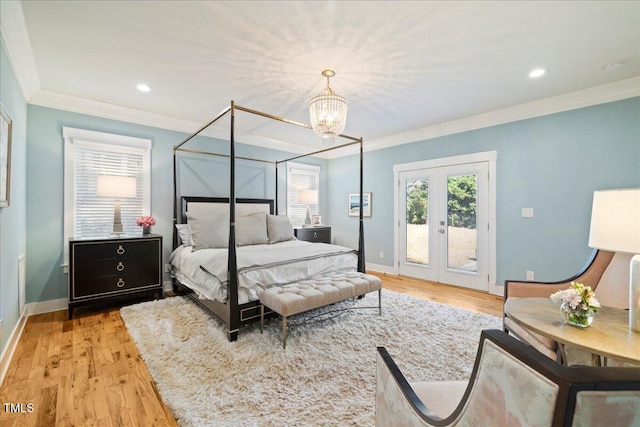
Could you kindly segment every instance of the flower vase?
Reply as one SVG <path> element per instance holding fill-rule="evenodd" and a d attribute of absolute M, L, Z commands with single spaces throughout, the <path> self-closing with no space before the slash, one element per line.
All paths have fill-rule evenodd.
<path fill-rule="evenodd" d="M 567 303 L 563 303 L 560 308 L 564 321 L 570 325 L 582 328 L 586 328 L 590 326 L 593 320 L 594 316 L 594 311 L 590 308 L 586 310 L 580 308 L 574 309 Z"/>
<path fill-rule="evenodd" d="M 142 229 L 142 234 L 145 235 L 150 235 L 151 233 L 151 227 L 149 226 L 143 226 Z"/>

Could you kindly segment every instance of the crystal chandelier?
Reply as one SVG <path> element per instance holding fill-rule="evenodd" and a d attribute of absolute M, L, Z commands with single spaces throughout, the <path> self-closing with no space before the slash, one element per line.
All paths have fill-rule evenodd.
<path fill-rule="evenodd" d="M 347 112 L 347 101 L 342 97 L 338 95 L 330 88 L 329 81 L 330 77 L 335 76 L 335 72 L 331 70 L 324 70 L 321 74 L 327 78 L 327 87 L 317 96 L 310 100 L 309 105 L 311 125 L 313 130 L 316 134 L 325 138 L 333 137 L 342 133 L 345 127 Z"/>

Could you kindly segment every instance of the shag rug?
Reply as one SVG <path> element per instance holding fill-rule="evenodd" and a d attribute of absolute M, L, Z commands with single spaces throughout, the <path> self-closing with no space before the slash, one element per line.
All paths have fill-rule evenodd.
<path fill-rule="evenodd" d="M 472 370 L 481 330 L 502 328 L 500 318 L 414 298 L 406 295 L 383 289 L 382 316 L 376 310 L 351 310 L 323 322 L 291 328 L 286 350 L 281 347 L 281 318 L 270 318 L 261 336 L 258 324 L 241 329 L 236 342 L 228 343 L 223 324 L 183 297 L 174 297 L 121 308 L 121 315 L 149 370 L 165 403 L 170 407 L 181 426 L 374 426 L 375 420 L 376 346 L 385 346 L 409 381 L 468 379 Z M 377 291 L 356 302 L 356 306 L 377 306 Z"/>

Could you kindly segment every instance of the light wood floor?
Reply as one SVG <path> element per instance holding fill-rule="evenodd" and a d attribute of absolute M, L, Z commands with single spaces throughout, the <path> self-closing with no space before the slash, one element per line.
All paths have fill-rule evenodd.
<path fill-rule="evenodd" d="M 149 373 L 121 318 L 117 306 L 103 311 L 78 310 L 73 320 L 68 320 L 66 310 L 29 317 L 4 381 L 0 389 L 0 423 L 1 427 L 51 426 L 176 426 L 177 422 L 159 396 Z M 380 274 L 385 288 L 433 301 L 499 316 L 502 312 L 502 298 L 461 288 L 447 286 L 405 277 Z"/>

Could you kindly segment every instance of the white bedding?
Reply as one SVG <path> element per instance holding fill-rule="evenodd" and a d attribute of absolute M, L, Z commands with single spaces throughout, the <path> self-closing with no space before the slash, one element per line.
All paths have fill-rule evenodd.
<path fill-rule="evenodd" d="M 237 248 L 238 282 L 238 299 L 240 304 L 259 299 L 259 292 L 268 287 L 340 272 L 357 271 L 357 256 L 356 251 L 342 246 L 293 240 L 274 244 L 243 246 Z M 204 249 L 192 252 L 190 246 L 181 246 L 172 253 L 170 259 L 175 277 L 198 293 L 201 297 L 226 302 L 227 293 L 226 286 L 228 281 L 227 264 L 227 249 Z"/>

